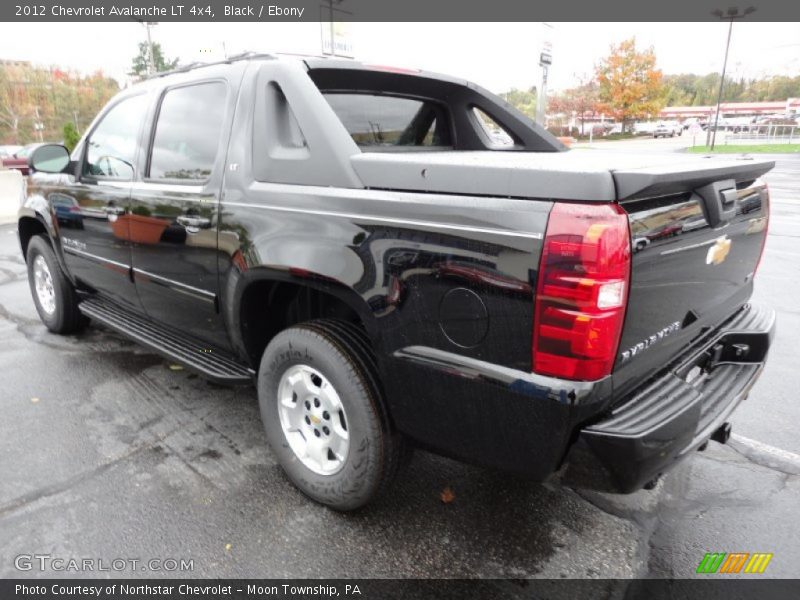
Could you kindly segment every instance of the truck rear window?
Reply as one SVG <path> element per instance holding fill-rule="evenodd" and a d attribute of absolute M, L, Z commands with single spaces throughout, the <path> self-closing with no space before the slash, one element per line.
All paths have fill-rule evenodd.
<path fill-rule="evenodd" d="M 447 110 L 436 102 L 415 98 L 379 94 L 326 92 L 324 96 L 355 142 L 364 150 L 379 151 L 412 151 L 416 149 L 452 149 L 452 143 L 449 120 Z"/>

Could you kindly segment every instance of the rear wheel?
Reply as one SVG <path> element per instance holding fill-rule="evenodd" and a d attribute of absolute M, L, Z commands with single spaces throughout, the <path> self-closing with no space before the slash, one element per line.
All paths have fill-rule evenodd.
<path fill-rule="evenodd" d="M 66 277 L 59 265 L 48 238 L 38 235 L 31 238 L 28 245 L 26 254 L 29 284 L 37 311 L 42 321 L 51 332 L 65 334 L 76 332 L 83 328 L 88 321 L 78 310 L 78 297 L 73 285 Z"/>
<path fill-rule="evenodd" d="M 347 322 L 318 320 L 286 329 L 271 341 L 262 357 L 258 380 L 258 394 L 262 418 L 269 443 L 290 480 L 306 495 L 337 510 L 353 510 L 368 503 L 388 487 L 396 472 L 402 453 L 403 444 L 399 435 L 392 431 L 384 412 L 374 359 L 358 328 Z"/>

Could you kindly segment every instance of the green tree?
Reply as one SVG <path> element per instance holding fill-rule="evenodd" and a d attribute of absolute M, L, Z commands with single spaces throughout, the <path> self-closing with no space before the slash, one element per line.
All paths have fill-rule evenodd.
<path fill-rule="evenodd" d="M 739 102 L 784 101 L 790 98 L 800 97 L 800 76 L 772 76 L 759 79 L 732 78 L 726 77 L 722 97 L 722 102 Z M 666 104 L 670 106 L 710 106 L 716 104 L 720 78 L 719 73 L 710 73 L 705 75 L 685 74 L 665 75 L 663 79 L 665 90 Z"/>
<path fill-rule="evenodd" d="M 69 150 L 70 154 L 80 139 L 80 134 L 73 122 L 69 121 L 64 125 L 62 130 L 63 134 L 63 138 L 64 146 Z"/>
<path fill-rule="evenodd" d="M 623 123 L 623 132 L 632 120 L 657 114 L 664 105 L 664 89 L 661 70 L 656 68 L 656 59 L 653 47 L 640 51 L 636 47 L 635 38 L 631 38 L 616 45 L 612 45 L 610 54 L 600 62 L 596 69 L 599 88 L 599 98 L 602 111 L 610 114 Z"/>
<path fill-rule="evenodd" d="M 501 98 L 531 119 L 535 121 L 536 113 L 537 95 L 535 86 L 527 90 L 520 90 L 513 88 L 507 92 L 500 94 Z"/>
<path fill-rule="evenodd" d="M 133 58 L 131 75 L 142 77 L 146 76 L 149 72 L 149 46 L 148 42 L 141 42 L 138 46 L 138 54 Z M 172 70 L 177 66 L 179 59 L 177 58 L 171 60 L 166 58 L 159 43 L 152 43 L 153 63 L 156 72 L 162 72 Z"/>

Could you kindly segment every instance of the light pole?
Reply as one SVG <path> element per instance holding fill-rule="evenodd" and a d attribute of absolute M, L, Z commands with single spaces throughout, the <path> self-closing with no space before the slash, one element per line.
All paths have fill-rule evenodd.
<path fill-rule="evenodd" d="M 149 76 L 153 75 L 156 71 L 154 55 L 154 50 L 151 33 L 151 27 L 157 25 L 159 22 L 151 22 L 131 17 L 131 20 L 135 21 L 146 28 L 147 42 L 147 75 Z"/>
<path fill-rule="evenodd" d="M 539 65 L 542 69 L 541 74 L 541 83 L 537 93 L 536 120 L 541 126 L 546 128 L 547 124 L 546 119 L 546 105 L 547 83 L 549 67 L 552 63 L 552 44 L 549 38 L 552 34 L 553 26 L 548 23 L 542 23 L 542 29 L 544 38 L 541 52 L 540 53 Z"/>
<path fill-rule="evenodd" d="M 733 22 L 738 19 L 742 19 L 757 10 L 751 6 L 746 8 L 740 13 L 737 7 L 728 8 L 726 13 L 719 9 L 712 11 L 712 15 L 717 17 L 721 20 L 729 20 L 729 25 L 726 46 L 716 106 L 716 110 L 713 129 L 713 134 L 710 127 L 707 136 L 707 141 L 706 145 L 713 151 L 715 143 L 720 111 L 722 93 L 723 89 L 729 51 Z"/>
<path fill-rule="evenodd" d="M 336 30 L 334 18 L 334 12 L 340 12 L 346 14 L 351 14 L 338 8 L 334 8 L 334 4 L 338 7 L 345 0 L 328 0 L 329 21 L 328 26 L 328 33 L 330 37 L 330 56 L 335 57 L 337 56 L 335 39 L 336 35 Z M 322 48 L 323 54 L 326 54 L 325 49 L 324 30 L 321 32 L 322 42 Z M 321 17 L 320 22 L 321 27 L 324 29 L 325 23 Z"/>
<path fill-rule="evenodd" d="M 147 34 L 148 48 L 148 75 L 153 75 L 156 71 L 154 56 L 154 49 L 152 40 L 151 35 L 151 26 L 156 25 L 156 22 L 144 22 Z"/>

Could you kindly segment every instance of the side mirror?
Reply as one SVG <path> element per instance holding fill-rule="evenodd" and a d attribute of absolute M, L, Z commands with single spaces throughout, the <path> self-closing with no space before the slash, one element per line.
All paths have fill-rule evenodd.
<path fill-rule="evenodd" d="M 69 152 L 64 146 L 56 144 L 47 144 L 39 147 L 34 150 L 29 158 L 29 167 L 34 170 L 49 173 L 63 173 L 70 163 L 70 157 Z"/>

